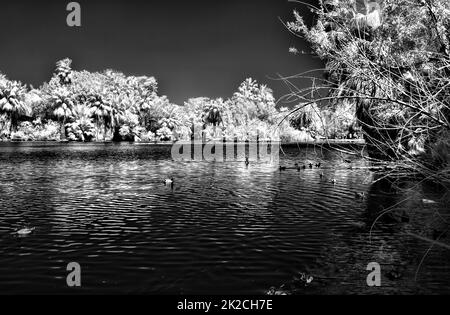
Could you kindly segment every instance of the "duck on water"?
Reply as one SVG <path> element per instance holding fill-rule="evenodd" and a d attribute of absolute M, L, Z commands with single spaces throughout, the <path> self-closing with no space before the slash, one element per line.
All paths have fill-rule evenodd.
<path fill-rule="evenodd" d="M 173 178 L 166 179 L 163 181 L 165 185 L 173 185 L 174 183 L 174 178 L 172 177 Z"/>
<path fill-rule="evenodd" d="M 33 227 L 31 228 L 24 228 L 17 231 L 16 234 L 21 235 L 19 236 L 24 236 L 29 235 L 36 229 Z"/>

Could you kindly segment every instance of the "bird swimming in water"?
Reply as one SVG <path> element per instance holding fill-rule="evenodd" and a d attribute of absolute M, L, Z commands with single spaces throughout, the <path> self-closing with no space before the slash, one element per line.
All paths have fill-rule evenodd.
<path fill-rule="evenodd" d="M 32 228 L 24 228 L 16 232 L 19 235 L 23 236 L 31 234 L 35 229 L 34 227 Z"/>
<path fill-rule="evenodd" d="M 165 179 L 164 182 L 165 185 L 173 185 L 174 181 L 174 178 L 173 177 L 169 179 Z"/>
<path fill-rule="evenodd" d="M 363 192 L 355 192 L 355 198 L 360 199 L 364 199 L 365 197 L 365 193 Z"/>
<path fill-rule="evenodd" d="M 313 169 L 311 168 L 313 168 L 313 164 L 311 163 L 309 163 L 309 168 Z"/>
<path fill-rule="evenodd" d="M 321 163 L 320 162 L 315 164 L 316 168 L 320 168 L 321 167 Z"/>
<path fill-rule="evenodd" d="M 436 204 L 437 202 L 433 200 L 427 199 L 422 199 L 422 203 L 425 204 Z"/>
<path fill-rule="evenodd" d="M 275 296 L 282 295 L 287 295 L 287 293 L 281 290 L 277 290 L 275 287 L 271 287 L 266 293 L 268 295 L 277 295 Z"/>
<path fill-rule="evenodd" d="M 321 179 L 324 178 L 324 174 L 322 171 L 319 175 Z"/>
<path fill-rule="evenodd" d="M 306 165 L 303 165 L 302 168 L 304 171 L 306 169 Z"/>
<path fill-rule="evenodd" d="M 334 177 L 331 181 L 332 184 L 336 184 L 336 182 L 337 182 L 335 178 Z"/>
<path fill-rule="evenodd" d="M 305 285 L 310 284 L 313 280 L 314 278 L 313 277 L 308 275 L 304 273 L 300 273 L 300 277 L 301 276 L 300 280 L 305 282 Z"/>
<path fill-rule="evenodd" d="M 402 272 L 401 272 L 397 269 L 393 269 L 386 273 L 386 276 L 389 280 L 394 281 L 401 279 L 403 276 Z"/>

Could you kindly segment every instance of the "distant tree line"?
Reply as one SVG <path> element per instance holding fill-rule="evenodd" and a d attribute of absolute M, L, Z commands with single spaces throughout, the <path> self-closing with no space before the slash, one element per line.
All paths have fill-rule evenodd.
<path fill-rule="evenodd" d="M 282 141 L 303 141 L 326 135 L 326 128 L 322 121 L 316 118 L 315 108 L 311 106 L 303 109 L 297 117 L 284 121 L 287 112 L 286 108 L 277 109 L 272 89 L 249 78 L 242 83 L 232 97 L 227 99 L 200 97 L 187 100 L 183 105 L 173 104 L 166 96 L 158 94 L 158 83 L 154 77 L 142 76 L 127 76 L 120 72 L 112 70 L 100 72 L 76 71 L 72 69 L 72 60 L 66 59 L 57 62 L 52 79 L 37 89 L 28 87 L 20 82 L 8 80 L 4 75 L 0 75 L 0 137 L 4 140 L 58 140 L 81 141 L 164 141 L 187 140 L 194 138 L 239 140 L 274 139 L 275 135 L 280 135 Z M 343 135 L 348 127 L 343 125 Z"/>

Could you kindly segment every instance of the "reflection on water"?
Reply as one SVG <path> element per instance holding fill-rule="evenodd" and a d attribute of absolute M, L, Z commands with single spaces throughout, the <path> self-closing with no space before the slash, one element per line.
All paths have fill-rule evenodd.
<path fill-rule="evenodd" d="M 372 184 L 374 177 L 363 160 L 353 160 L 351 169 L 341 156 L 325 150 L 285 148 L 280 163 L 288 167 L 307 161 L 322 160 L 322 168 L 279 171 L 263 162 L 252 162 L 247 168 L 243 162 L 175 162 L 170 159 L 170 147 L 125 144 L 119 145 L 61 145 L 1 144 L 0 152 L 0 293 L 168 293 L 262 294 L 273 286 L 303 294 L 376 293 L 450 293 L 449 249 L 434 247 L 424 256 L 431 245 L 407 233 L 414 233 L 431 237 L 442 231 L 449 216 L 446 203 L 440 202 L 442 191 L 415 188 L 399 193 L 383 181 Z M 73 261 L 80 263 L 82 270 L 82 288 L 75 291 L 66 287 L 67 264 Z M 382 265 L 382 288 L 371 288 L 366 285 L 367 265 L 372 261 Z M 309 286 L 299 285 L 295 279 L 301 271 L 312 275 L 314 280 Z M 37 228 L 30 236 L 18 237 L 14 232 L 26 226 Z M 164 185 L 162 179 L 174 176 L 176 182 L 173 188 Z M 422 198 L 437 200 L 437 204 L 423 204 Z M 388 212 L 378 220 L 371 231 L 372 224 L 382 211 Z M 364 199 L 355 197 L 355 192 L 366 192 Z M 439 240 L 446 241 L 445 232 Z"/>

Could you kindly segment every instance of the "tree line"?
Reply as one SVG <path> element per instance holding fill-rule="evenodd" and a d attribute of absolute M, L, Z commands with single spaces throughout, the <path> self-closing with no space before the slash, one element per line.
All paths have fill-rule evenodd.
<path fill-rule="evenodd" d="M 152 76 L 127 76 L 119 71 L 109 70 L 101 72 L 76 71 L 72 69 L 72 60 L 67 58 L 57 62 L 52 78 L 37 89 L 25 85 L 20 82 L 8 80 L 4 75 L 0 75 L 0 137 L 4 140 L 58 140 L 81 141 L 165 141 L 188 140 L 195 138 L 238 140 L 242 141 L 259 139 L 289 141 L 300 141 L 311 140 L 325 135 L 324 122 L 316 117 L 321 115 L 317 106 L 306 106 L 296 115 L 284 120 L 289 111 L 286 107 L 277 108 L 272 89 L 249 78 L 242 83 L 232 97 L 226 99 L 201 97 L 189 99 L 182 105 L 173 104 L 167 96 L 158 94 L 158 81 Z M 342 135 L 344 135 L 349 126 L 340 126 Z"/>

